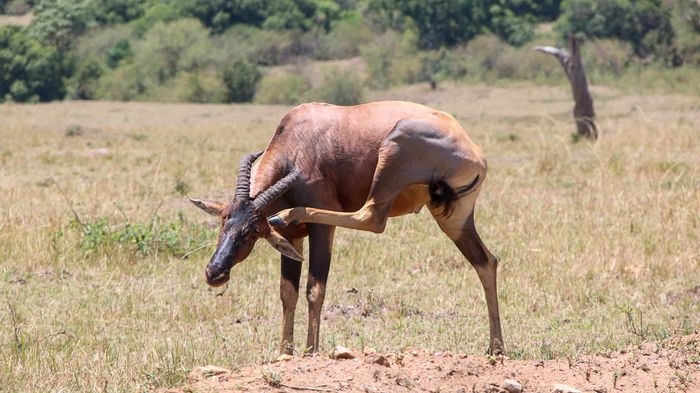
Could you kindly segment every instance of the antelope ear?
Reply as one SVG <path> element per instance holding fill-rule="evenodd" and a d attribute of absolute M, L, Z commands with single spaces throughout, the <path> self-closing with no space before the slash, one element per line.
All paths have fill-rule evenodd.
<path fill-rule="evenodd" d="M 303 257 L 299 251 L 289 242 L 285 238 L 279 234 L 275 230 L 271 230 L 268 236 L 265 237 L 272 247 L 278 251 L 283 255 L 294 260 L 303 261 Z"/>
<path fill-rule="evenodd" d="M 201 209 L 205 212 L 211 215 L 216 216 L 220 216 L 224 208 L 224 204 L 218 201 L 210 200 L 204 200 L 200 199 L 188 198 L 190 202 L 191 202 L 197 207 Z"/>

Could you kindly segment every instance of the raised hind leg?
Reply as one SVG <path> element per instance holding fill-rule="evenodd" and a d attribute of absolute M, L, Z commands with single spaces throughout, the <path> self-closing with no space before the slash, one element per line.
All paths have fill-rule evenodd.
<path fill-rule="evenodd" d="M 473 198 L 464 198 L 458 205 L 454 214 L 448 217 L 441 214 L 437 210 L 432 211 L 434 216 L 442 230 L 447 234 L 475 269 L 484 290 L 487 305 L 490 333 L 490 345 L 488 349 L 489 354 L 504 354 L 505 350 L 503 341 L 498 304 L 497 285 L 497 270 L 498 260 L 486 247 L 477 232 L 474 221 Z"/>

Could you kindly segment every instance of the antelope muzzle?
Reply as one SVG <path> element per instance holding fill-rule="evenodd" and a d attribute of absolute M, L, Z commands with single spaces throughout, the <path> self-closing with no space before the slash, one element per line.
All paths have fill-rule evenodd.
<path fill-rule="evenodd" d="M 229 280 L 230 271 L 234 264 L 234 251 L 237 247 L 233 244 L 234 240 L 230 237 L 225 237 L 215 252 L 207 266 L 205 272 L 206 278 L 209 285 L 214 287 L 222 285 Z"/>

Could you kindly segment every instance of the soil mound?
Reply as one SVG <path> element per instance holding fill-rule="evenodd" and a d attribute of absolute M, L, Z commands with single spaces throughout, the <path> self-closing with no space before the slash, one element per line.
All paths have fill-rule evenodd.
<path fill-rule="evenodd" d="M 188 386 L 165 392 L 304 392 L 436 392 L 531 392 L 535 393 L 576 392 L 616 393 L 621 392 L 700 392 L 700 334 L 671 338 L 661 343 L 645 342 L 626 351 L 603 355 L 580 356 L 575 359 L 547 360 L 513 360 L 503 357 L 464 355 L 408 349 L 401 353 L 380 354 L 368 349 L 344 355 L 344 359 L 332 359 L 327 355 L 299 357 L 282 357 L 279 361 L 261 366 L 248 367 L 233 371 L 212 366 L 198 367 L 190 373 Z"/>

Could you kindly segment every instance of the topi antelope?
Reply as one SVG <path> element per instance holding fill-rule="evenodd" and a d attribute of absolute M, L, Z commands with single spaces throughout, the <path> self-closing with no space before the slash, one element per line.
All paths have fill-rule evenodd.
<path fill-rule="evenodd" d="M 485 292 L 490 328 L 490 353 L 504 353 L 497 299 L 497 260 L 480 239 L 474 224 L 474 204 L 485 177 L 487 168 L 485 157 L 453 116 L 422 105 L 406 102 L 377 102 L 356 106 L 344 107 L 318 103 L 303 104 L 292 109 L 283 118 L 265 151 L 247 155 L 241 159 L 235 195 L 228 204 L 210 200 L 190 199 L 196 206 L 221 219 L 221 227 L 216 250 L 206 268 L 206 279 L 211 286 L 219 286 L 227 281 L 232 267 L 246 258 L 259 238 L 264 238 L 282 254 L 280 292 L 283 310 L 281 353 L 293 354 L 294 317 L 300 282 L 303 238 L 309 235 L 309 268 L 306 292 L 309 308 L 307 347 L 316 352 L 319 347 L 319 325 L 329 271 L 334 230 L 336 226 L 379 233 L 383 232 L 388 218 L 418 212 L 426 205 L 442 231 L 447 235 L 476 270 Z"/>

